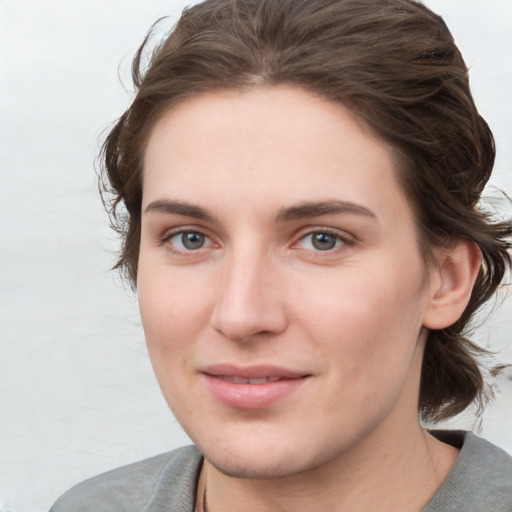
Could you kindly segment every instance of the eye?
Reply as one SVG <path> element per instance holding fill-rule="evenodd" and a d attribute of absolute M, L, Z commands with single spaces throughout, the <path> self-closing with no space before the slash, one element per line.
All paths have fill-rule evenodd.
<path fill-rule="evenodd" d="M 342 246 L 346 243 L 342 237 L 336 233 L 325 231 L 318 231 L 309 233 L 300 239 L 298 243 L 299 247 L 303 249 L 317 251 L 330 251 L 338 248 Z"/>
<path fill-rule="evenodd" d="M 165 241 L 170 244 L 173 249 L 179 252 L 186 252 L 199 250 L 211 244 L 212 242 L 209 237 L 202 233 L 197 231 L 188 230 L 173 233 L 168 236 Z"/>

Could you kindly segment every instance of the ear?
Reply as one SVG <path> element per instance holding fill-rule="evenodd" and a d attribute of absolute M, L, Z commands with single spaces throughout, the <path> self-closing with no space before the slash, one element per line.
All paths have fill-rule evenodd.
<path fill-rule="evenodd" d="M 449 248 L 436 250 L 437 265 L 432 267 L 429 273 L 430 277 L 429 285 L 429 299 L 423 316 L 423 325 L 430 329 L 443 329 L 455 323 L 463 313 L 469 301 L 473 287 L 481 265 L 481 251 L 475 243 L 467 239 L 458 239 Z"/>

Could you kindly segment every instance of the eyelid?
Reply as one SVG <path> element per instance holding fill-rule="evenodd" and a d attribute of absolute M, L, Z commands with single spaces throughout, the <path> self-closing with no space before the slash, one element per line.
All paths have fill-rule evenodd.
<path fill-rule="evenodd" d="M 316 234 L 325 234 L 336 238 L 342 241 L 342 246 L 325 251 L 304 249 L 298 248 L 298 250 L 308 251 L 318 253 L 325 253 L 325 255 L 332 254 L 345 249 L 348 247 L 353 246 L 356 242 L 356 238 L 344 231 L 329 227 L 321 226 L 302 228 L 299 233 L 294 237 L 294 241 L 291 246 L 294 247 L 307 237 Z"/>
<path fill-rule="evenodd" d="M 342 230 L 335 228 L 323 226 L 308 226 L 300 229 L 293 238 L 290 248 L 318 254 L 324 253 L 325 256 L 345 250 L 349 247 L 354 245 L 357 241 L 356 237 Z M 162 235 L 158 235 L 156 239 L 157 244 L 163 246 L 167 245 L 170 251 L 179 254 L 187 255 L 199 254 L 212 247 L 220 247 L 221 243 L 217 242 L 215 238 L 208 229 L 195 225 L 181 225 L 165 230 Z M 318 250 L 305 249 L 296 246 L 305 238 L 318 233 L 326 234 L 341 240 L 342 246 L 324 251 Z M 182 250 L 172 247 L 168 243 L 172 238 L 180 234 L 189 232 L 198 233 L 204 236 L 209 242 L 206 246 L 195 250 Z"/>
<path fill-rule="evenodd" d="M 192 225 L 182 225 L 177 227 L 166 230 L 162 235 L 157 238 L 158 245 L 167 246 L 168 250 L 176 254 L 185 255 L 195 255 L 199 254 L 213 246 L 220 246 L 214 239 L 212 235 L 204 228 Z M 182 250 L 172 246 L 169 242 L 172 238 L 183 233 L 197 233 L 202 235 L 210 242 L 206 245 L 196 250 Z"/>

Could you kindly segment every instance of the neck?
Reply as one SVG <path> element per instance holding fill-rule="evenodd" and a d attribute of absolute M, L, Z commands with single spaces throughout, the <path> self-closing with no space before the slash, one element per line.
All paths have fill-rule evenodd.
<path fill-rule="evenodd" d="M 385 428 L 366 438 L 363 444 L 355 447 L 324 465 L 301 473 L 278 479 L 246 479 L 229 477 L 210 464 L 206 476 L 207 512 L 235 512 L 242 510 L 249 512 L 297 512 L 326 509 L 335 512 L 347 511 L 360 512 L 376 509 L 393 512 L 421 510 L 437 491 L 452 467 L 458 454 L 457 450 L 436 440 L 426 433 L 418 422 L 414 425 L 404 425 L 401 431 L 386 432 Z"/>

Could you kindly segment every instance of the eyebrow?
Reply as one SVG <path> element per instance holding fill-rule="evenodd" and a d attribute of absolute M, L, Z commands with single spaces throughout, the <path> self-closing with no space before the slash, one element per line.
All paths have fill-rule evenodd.
<path fill-rule="evenodd" d="M 276 217 L 276 223 L 326 215 L 356 215 L 376 220 L 377 216 L 373 211 L 364 206 L 349 201 L 333 200 L 327 201 L 305 202 L 280 209 Z M 146 213 L 158 213 L 179 215 L 213 222 L 216 218 L 205 209 L 199 206 L 186 202 L 174 200 L 163 199 L 154 201 L 148 205 L 144 211 Z"/>
<path fill-rule="evenodd" d="M 366 217 L 372 219 L 377 220 L 377 216 L 373 211 L 366 207 L 352 202 L 339 200 L 328 200 L 330 201 L 304 202 L 299 204 L 284 208 L 279 212 L 276 218 L 276 222 L 284 221 L 299 220 L 303 218 L 315 217 L 325 215 L 354 215 Z"/>
<path fill-rule="evenodd" d="M 144 211 L 146 213 L 155 213 L 174 214 L 199 219 L 199 220 L 214 221 L 215 217 L 202 207 L 185 202 L 173 200 L 156 200 L 148 205 Z"/>

